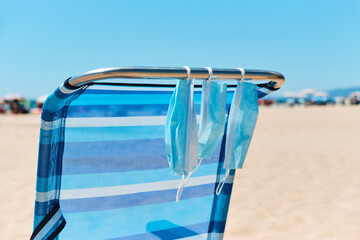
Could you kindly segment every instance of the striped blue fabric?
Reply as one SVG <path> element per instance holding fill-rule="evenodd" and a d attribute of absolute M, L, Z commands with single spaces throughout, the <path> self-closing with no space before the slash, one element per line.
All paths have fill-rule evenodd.
<path fill-rule="evenodd" d="M 224 172 L 222 167 L 224 140 L 218 147 L 211 159 L 205 160 L 187 184 L 183 192 L 181 201 L 176 204 L 175 197 L 181 178 L 172 175 L 169 169 L 165 148 L 164 131 L 167 109 L 173 88 L 157 86 L 152 87 L 105 85 L 96 84 L 82 87 L 78 89 L 71 89 L 61 85 L 45 102 L 42 114 L 38 165 L 33 239 L 222 239 L 224 231 L 235 171 L 233 169 L 220 195 L 215 195 L 215 189 Z M 201 88 L 196 88 L 195 93 L 196 109 L 200 112 Z M 258 91 L 259 98 L 268 94 L 270 90 L 260 87 Z M 227 103 L 230 106 L 234 88 L 229 87 Z"/>

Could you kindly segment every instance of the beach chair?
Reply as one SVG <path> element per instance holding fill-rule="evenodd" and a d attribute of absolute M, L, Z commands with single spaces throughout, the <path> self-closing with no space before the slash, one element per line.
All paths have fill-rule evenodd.
<path fill-rule="evenodd" d="M 175 198 L 181 178 L 171 174 L 166 155 L 164 137 L 164 128 L 168 106 L 175 84 L 175 79 L 186 79 L 186 70 L 182 68 L 111 68 L 97 70 L 69 78 L 47 98 L 42 111 L 34 222 L 34 231 L 30 239 L 201 239 L 223 239 L 235 170 L 231 171 L 220 195 L 215 195 L 215 189 L 225 171 L 222 167 L 224 139 L 211 159 L 205 160 L 186 185 L 180 201 L 176 203 Z M 275 72 L 255 70 L 245 70 L 247 81 L 255 80 L 266 81 L 258 85 L 258 97 L 261 98 L 281 87 L 284 82 L 284 76 Z M 220 79 L 241 79 L 241 72 L 236 69 L 213 69 L 213 75 Z M 208 70 L 204 68 L 191 69 L 191 77 L 197 79 L 208 79 Z M 198 113 L 201 97 L 201 81 L 197 81 L 195 87 L 195 102 Z M 236 82 L 229 80 L 227 107 L 229 107 Z"/>

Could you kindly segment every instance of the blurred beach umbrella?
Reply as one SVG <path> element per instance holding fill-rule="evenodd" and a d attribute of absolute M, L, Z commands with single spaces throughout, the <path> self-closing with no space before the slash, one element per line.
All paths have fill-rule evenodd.
<path fill-rule="evenodd" d="M 315 92 L 315 94 L 313 96 L 312 101 L 316 103 L 315 104 L 321 105 L 325 105 L 326 103 L 330 102 L 330 99 L 328 97 L 329 94 L 326 92 Z"/>
<path fill-rule="evenodd" d="M 306 89 L 301 90 L 299 94 L 298 95 L 299 98 L 309 98 L 314 95 L 316 91 L 314 89 L 308 88 Z"/>
<path fill-rule="evenodd" d="M 49 95 L 43 95 L 39 97 L 36 99 L 37 104 L 38 103 L 44 103 L 48 96 Z"/>
<path fill-rule="evenodd" d="M 357 91 L 353 92 L 349 95 L 350 97 L 353 96 L 359 97 L 360 95 L 360 91 Z"/>
<path fill-rule="evenodd" d="M 350 104 L 359 104 L 360 102 L 360 91 L 357 91 L 353 92 L 349 95 L 348 100 Z"/>
<path fill-rule="evenodd" d="M 300 98 L 305 98 L 309 95 L 308 94 L 301 92 L 297 94 L 297 97 Z"/>
<path fill-rule="evenodd" d="M 21 94 L 17 93 L 12 93 L 14 94 L 7 94 L 4 96 L 4 100 L 7 101 L 22 100 L 24 100 L 24 98 Z"/>
<path fill-rule="evenodd" d="M 329 94 L 326 92 L 315 92 L 314 95 L 314 97 L 327 97 Z"/>
<path fill-rule="evenodd" d="M 308 88 L 306 89 L 304 89 L 299 92 L 306 95 L 309 94 L 314 94 L 316 91 L 314 89 Z"/>
<path fill-rule="evenodd" d="M 294 92 L 285 92 L 284 95 L 285 97 L 292 98 L 297 98 L 298 96 L 298 94 Z"/>

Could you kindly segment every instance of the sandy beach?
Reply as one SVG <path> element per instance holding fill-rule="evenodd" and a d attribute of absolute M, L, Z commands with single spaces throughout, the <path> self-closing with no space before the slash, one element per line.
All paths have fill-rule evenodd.
<path fill-rule="evenodd" d="M 356 240 L 360 239 L 360 107 L 341 107 L 275 108 L 261 108 L 258 122 L 250 149 L 243 169 L 237 171 L 225 235 L 225 240 L 242 239 L 281 240 L 285 239 L 318 240 Z M 29 239 L 32 229 L 38 147 L 40 116 L 18 116 L 0 115 L 0 233 L 1 239 Z"/>

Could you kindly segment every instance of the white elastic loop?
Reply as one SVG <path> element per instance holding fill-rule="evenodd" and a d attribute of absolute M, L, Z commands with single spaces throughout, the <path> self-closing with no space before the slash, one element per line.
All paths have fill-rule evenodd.
<path fill-rule="evenodd" d="M 185 78 L 189 80 L 191 77 L 191 71 L 190 67 L 186 66 L 182 66 L 186 69 L 187 73 L 187 78 Z"/>
<path fill-rule="evenodd" d="M 183 190 L 188 181 L 191 176 L 198 168 L 201 165 L 203 158 L 199 158 L 199 160 L 198 164 L 194 170 L 190 172 L 186 179 L 185 180 L 184 182 L 184 175 L 182 175 L 182 180 L 180 184 L 178 189 L 176 198 L 176 202 L 178 202 L 181 197 Z"/>
<path fill-rule="evenodd" d="M 182 192 L 184 187 L 184 175 L 182 175 L 182 179 L 180 185 L 179 185 L 176 197 L 176 202 L 178 202 L 180 197 L 181 197 Z"/>
<path fill-rule="evenodd" d="M 216 190 L 216 195 L 219 195 L 220 194 L 223 187 L 225 183 L 227 178 L 229 175 L 230 169 L 226 169 L 226 172 L 224 177 L 219 183 Z"/>
<path fill-rule="evenodd" d="M 213 77 L 213 72 L 211 67 L 205 67 L 208 71 L 209 72 L 209 76 L 207 80 L 210 81 Z"/>
<path fill-rule="evenodd" d="M 245 70 L 242 68 L 236 68 L 241 72 L 241 76 L 242 75 L 240 80 L 238 81 L 243 81 L 245 77 Z"/>
<path fill-rule="evenodd" d="M 199 158 L 199 160 L 198 164 L 194 170 L 190 172 L 184 183 L 184 187 L 185 186 L 192 174 L 196 171 L 197 171 L 197 170 L 201 164 L 203 159 L 204 158 Z"/>
<path fill-rule="evenodd" d="M 196 171 L 201 164 L 203 160 L 203 158 L 199 158 L 199 161 L 197 166 L 194 171 Z"/>

